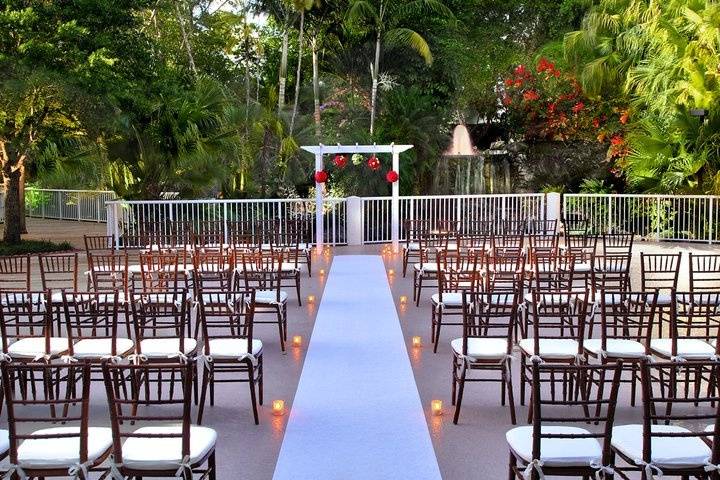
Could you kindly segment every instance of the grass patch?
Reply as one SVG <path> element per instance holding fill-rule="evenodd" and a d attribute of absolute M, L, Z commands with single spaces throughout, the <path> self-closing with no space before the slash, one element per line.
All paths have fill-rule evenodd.
<path fill-rule="evenodd" d="M 17 244 L 9 244 L 4 242 L 0 242 L 0 256 L 6 256 L 28 254 L 35 254 L 73 250 L 73 246 L 68 242 L 55 243 L 50 241 L 42 240 L 23 240 Z"/>

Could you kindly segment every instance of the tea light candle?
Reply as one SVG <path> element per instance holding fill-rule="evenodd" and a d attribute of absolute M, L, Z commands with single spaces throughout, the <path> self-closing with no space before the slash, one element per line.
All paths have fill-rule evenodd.
<path fill-rule="evenodd" d="M 298 347 L 302 345 L 302 336 L 297 335 L 292 337 L 292 344 L 294 347 Z"/>
<path fill-rule="evenodd" d="M 404 305 L 407 304 L 407 296 L 403 296 L 405 295 L 401 296 L 400 297 L 399 302 L 400 300 L 400 305 Z"/>
<path fill-rule="evenodd" d="M 284 400 L 273 400 L 272 403 L 272 411 L 274 415 L 279 416 L 283 415 L 285 412 L 285 404 Z"/>
<path fill-rule="evenodd" d="M 442 407 L 443 403 L 442 400 L 432 400 L 431 403 L 431 410 L 433 415 L 437 416 L 442 415 Z"/>
<path fill-rule="evenodd" d="M 394 269 L 389 269 L 388 272 L 389 275 L 392 276 L 396 273 L 395 272 Z"/>
<path fill-rule="evenodd" d="M 412 339 L 412 343 L 413 347 L 421 347 L 422 345 L 422 340 L 420 336 L 413 336 Z"/>
<path fill-rule="evenodd" d="M 313 295 L 308 295 L 307 299 L 308 303 L 314 303 L 315 301 L 315 296 Z"/>
<path fill-rule="evenodd" d="M 322 268 L 319 272 L 319 274 L 322 275 L 320 276 L 325 275 L 325 270 L 323 269 Z"/>

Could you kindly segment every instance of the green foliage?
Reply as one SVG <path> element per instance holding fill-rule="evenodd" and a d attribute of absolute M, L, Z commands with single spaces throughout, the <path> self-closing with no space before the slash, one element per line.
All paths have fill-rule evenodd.
<path fill-rule="evenodd" d="M 0 242 L 0 257 L 5 256 L 45 253 L 67 251 L 73 250 L 73 247 L 70 243 L 66 242 L 57 243 L 46 240 L 23 240 L 22 242 L 9 244 L 5 242 Z"/>
<path fill-rule="evenodd" d="M 626 98 L 634 113 L 623 158 L 619 163 L 631 188 L 640 191 L 683 193 L 720 193 L 718 152 L 720 148 L 720 115 L 717 106 L 720 96 L 720 80 L 717 69 L 720 46 L 720 5 L 711 0 L 672 0 L 665 2 L 649 2 L 638 0 L 601 0 L 585 17 L 582 29 L 568 34 L 565 39 L 566 56 L 576 67 L 585 92 L 592 95 Z M 706 110 L 707 120 L 703 123 L 690 112 L 695 109 Z"/>

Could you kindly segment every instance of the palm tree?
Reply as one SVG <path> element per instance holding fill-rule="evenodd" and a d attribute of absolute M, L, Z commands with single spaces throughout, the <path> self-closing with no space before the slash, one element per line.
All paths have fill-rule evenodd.
<path fill-rule="evenodd" d="M 302 67 L 302 60 L 304 43 L 305 11 L 310 9 L 316 4 L 316 0 L 293 0 L 293 5 L 300 13 L 300 21 L 298 39 L 298 55 L 296 75 L 295 93 L 289 133 L 293 134 L 298 111 L 300 91 Z"/>
<path fill-rule="evenodd" d="M 421 34 L 409 28 L 399 26 L 408 17 L 429 13 L 448 18 L 454 18 L 450 9 L 443 4 L 441 0 L 413 0 L 409 1 L 391 0 L 353 0 L 346 16 L 350 22 L 356 24 L 365 24 L 375 34 L 375 49 L 374 62 L 370 67 L 372 81 L 371 102 L 370 135 L 374 134 L 380 71 L 381 50 L 383 42 L 392 47 L 410 48 L 419 54 L 428 65 L 432 64 L 433 58 L 429 45 Z"/>

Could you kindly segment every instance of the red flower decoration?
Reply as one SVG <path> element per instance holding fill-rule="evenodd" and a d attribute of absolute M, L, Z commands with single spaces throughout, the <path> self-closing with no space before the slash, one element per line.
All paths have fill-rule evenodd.
<path fill-rule="evenodd" d="M 523 93 L 523 98 L 527 101 L 534 101 L 539 99 L 540 98 L 538 94 L 538 93 L 533 90 L 529 90 Z"/>
<path fill-rule="evenodd" d="M 552 74 L 555 70 L 555 64 L 549 61 L 545 58 L 541 58 L 538 63 L 537 70 L 539 73 L 547 71 L 548 72 Z"/>
<path fill-rule="evenodd" d="M 341 169 L 345 167 L 347 163 L 347 157 L 343 155 L 336 155 L 333 160 L 333 162 L 336 167 Z"/>
<path fill-rule="evenodd" d="M 381 165 L 381 163 L 379 159 L 374 155 L 373 155 L 371 156 L 370 156 L 367 162 L 368 167 L 372 170 L 375 171 L 379 169 Z"/>
<path fill-rule="evenodd" d="M 584 103 L 582 102 L 577 102 L 572 108 L 573 113 L 578 113 L 584 109 Z"/>
<path fill-rule="evenodd" d="M 314 177 L 316 183 L 325 183 L 328 179 L 328 174 L 324 170 L 320 170 L 315 172 Z"/>
<path fill-rule="evenodd" d="M 629 120 L 629 116 L 628 112 L 623 112 L 619 119 L 620 123 L 624 125 L 625 123 L 626 125 Z"/>
<path fill-rule="evenodd" d="M 392 183 L 398 182 L 399 176 L 398 172 L 391 170 L 387 172 L 386 177 L 387 182 Z"/>
<path fill-rule="evenodd" d="M 515 68 L 514 73 L 519 76 L 523 76 L 527 74 L 527 71 L 524 65 L 519 65 Z"/>
<path fill-rule="evenodd" d="M 615 146 L 620 145 L 624 143 L 624 139 L 619 135 L 614 135 L 611 139 L 611 144 Z"/>
<path fill-rule="evenodd" d="M 514 81 L 510 78 L 509 78 L 505 80 L 504 83 L 506 87 L 512 87 L 514 83 Z"/>

